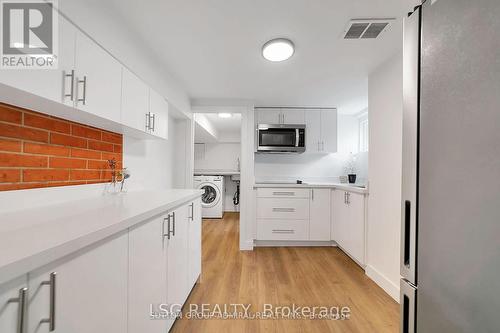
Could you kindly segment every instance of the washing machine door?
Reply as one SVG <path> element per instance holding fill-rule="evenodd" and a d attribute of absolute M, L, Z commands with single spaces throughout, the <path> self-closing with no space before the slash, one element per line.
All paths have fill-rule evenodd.
<path fill-rule="evenodd" d="M 198 188 L 204 191 L 201 198 L 202 203 L 202 207 L 209 208 L 213 207 L 217 205 L 221 199 L 221 193 L 217 186 L 215 184 L 211 183 L 203 183 L 198 186 Z"/>

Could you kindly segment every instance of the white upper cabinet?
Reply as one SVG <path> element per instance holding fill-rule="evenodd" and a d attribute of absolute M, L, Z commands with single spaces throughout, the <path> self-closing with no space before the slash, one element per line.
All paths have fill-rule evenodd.
<path fill-rule="evenodd" d="M 305 112 L 303 109 L 283 108 L 258 108 L 257 111 L 257 115 L 256 119 L 258 124 L 305 124 Z"/>
<path fill-rule="evenodd" d="M 310 210 L 310 225 L 309 229 L 310 233 L 309 239 L 313 241 L 329 241 L 330 239 L 331 218 L 330 211 L 330 199 L 331 189 L 311 189 Z"/>
<path fill-rule="evenodd" d="M 122 80 L 121 105 L 121 119 L 123 124 L 138 130 L 146 131 L 149 120 L 149 88 L 141 79 L 124 67 L 123 70 Z"/>
<path fill-rule="evenodd" d="M 279 109 L 274 109 L 270 108 L 266 109 L 262 108 L 264 109 L 258 109 L 257 111 L 257 115 L 256 119 L 258 124 L 281 124 L 281 110 Z"/>
<path fill-rule="evenodd" d="M 306 153 L 333 153 L 337 152 L 337 111 L 334 109 L 311 109 L 305 111 L 306 127 Z"/>
<path fill-rule="evenodd" d="M 24 323 L 27 316 L 27 289 L 28 285 L 27 280 L 27 275 L 23 275 L 22 277 L 13 280 L 0 285 L 0 332 L 4 333 L 18 333 L 18 322 L 22 320 Z"/>
<path fill-rule="evenodd" d="M 148 132 L 156 136 L 164 139 L 168 139 L 168 123 L 169 105 L 165 98 L 158 93 L 154 90 L 150 88 L 149 101 L 149 117 L 150 121 L 148 125 Z"/>
<path fill-rule="evenodd" d="M 305 114 L 306 126 L 306 153 L 313 153 L 320 152 L 321 144 L 321 111 L 313 109 L 311 110 L 306 110 Z"/>
<path fill-rule="evenodd" d="M 121 122 L 121 87 L 122 65 L 103 49 L 92 40 L 78 30 L 76 38 L 75 71 L 76 107 L 82 110 L 116 122 Z"/>
<path fill-rule="evenodd" d="M 337 109 L 326 109 L 321 111 L 321 151 L 327 153 L 333 153 L 337 152 Z"/>
<path fill-rule="evenodd" d="M 61 103 L 73 106 L 75 98 L 74 86 L 72 87 L 74 80 L 73 74 L 75 55 L 75 48 L 76 28 L 60 15 L 59 18 L 59 45 L 58 64 L 57 69 L 17 69 L 1 70 L 0 82 L 27 92 Z"/>
<path fill-rule="evenodd" d="M 303 109 L 282 108 L 284 109 L 281 109 L 282 119 L 282 124 L 305 124 L 305 113 L 304 109 Z"/>

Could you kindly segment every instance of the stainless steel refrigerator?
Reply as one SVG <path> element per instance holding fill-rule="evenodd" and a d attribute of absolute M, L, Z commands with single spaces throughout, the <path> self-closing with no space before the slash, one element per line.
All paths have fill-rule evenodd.
<path fill-rule="evenodd" d="M 406 18 L 404 28 L 403 186 L 402 191 L 401 294 L 401 331 L 405 333 L 449 333 L 453 332 L 500 333 L 500 0 L 427 0 Z"/>

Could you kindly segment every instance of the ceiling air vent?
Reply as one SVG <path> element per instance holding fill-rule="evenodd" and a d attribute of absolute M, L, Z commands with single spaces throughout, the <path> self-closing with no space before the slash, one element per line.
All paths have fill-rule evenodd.
<path fill-rule="evenodd" d="M 344 39 L 374 39 L 378 37 L 383 31 L 387 29 L 390 24 L 394 19 L 390 18 L 386 19 L 354 19 L 349 22 L 348 26 L 344 32 Z"/>

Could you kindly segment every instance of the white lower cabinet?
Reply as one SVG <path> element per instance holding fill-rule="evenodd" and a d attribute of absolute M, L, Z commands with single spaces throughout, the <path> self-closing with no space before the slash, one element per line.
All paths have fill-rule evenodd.
<path fill-rule="evenodd" d="M 309 239 L 313 241 L 330 241 L 331 216 L 330 198 L 331 190 L 329 189 L 311 189 L 310 210 L 310 218 L 309 235 Z"/>
<path fill-rule="evenodd" d="M 5 333 L 14 333 L 23 332 L 19 325 L 25 322 L 22 318 L 26 318 L 27 312 L 26 310 L 27 306 L 27 288 L 28 286 L 27 275 L 20 276 L 21 277 L 0 285 L 0 332 Z"/>
<path fill-rule="evenodd" d="M 129 261 L 128 314 L 128 333 L 138 333 L 145 332 L 156 333 L 165 332 L 167 325 L 164 319 L 151 320 L 150 314 L 158 313 L 160 304 L 167 304 L 167 255 L 166 238 L 164 235 L 166 232 L 166 225 L 165 216 L 161 216 L 133 228 L 129 232 Z M 149 313 L 151 309 L 154 313 Z"/>
<path fill-rule="evenodd" d="M 201 273 L 201 265 L 202 259 L 201 257 L 202 222 L 201 199 L 197 199 L 189 205 L 190 211 L 190 216 L 188 224 L 188 246 L 189 250 L 188 261 L 188 275 L 189 285 L 192 286 L 196 283 Z"/>
<path fill-rule="evenodd" d="M 128 327 L 128 333 L 157 332 L 166 332 L 171 328 L 175 320 L 175 313 L 171 316 L 161 317 L 164 313 L 159 305 L 168 305 L 168 309 L 174 311 L 180 311 L 192 288 L 201 273 L 201 201 L 198 199 L 129 230 L 129 244 Z M 156 319 L 152 320 L 151 315 L 156 316 Z"/>
<path fill-rule="evenodd" d="M 167 230 L 170 225 L 169 235 L 166 240 L 167 248 L 168 265 L 167 276 L 167 296 L 168 304 L 175 306 L 174 311 L 180 311 L 182 305 L 186 299 L 189 293 L 188 272 L 188 244 L 187 240 L 188 226 L 188 210 L 186 205 L 170 213 L 170 220 L 167 224 Z M 174 320 L 169 320 L 168 329 L 173 325 Z"/>
<path fill-rule="evenodd" d="M 114 333 L 122 333 L 127 331 L 127 298 L 128 236 L 126 232 L 105 240 L 83 251 L 60 260 L 29 273 L 28 316 L 27 333 L 67 332 L 76 333 L 101 332 Z M 147 308 L 143 311 L 147 314 Z"/>
<path fill-rule="evenodd" d="M 340 247 L 359 263 L 363 265 L 365 262 L 365 196 L 362 194 L 339 190 L 334 190 L 332 197 L 333 216 L 332 223 L 332 240 L 336 241 Z"/>
<path fill-rule="evenodd" d="M 201 200 L 198 198 L 179 207 L 126 230 L 17 278 L 0 285 L 0 333 L 86 333 L 95 332 L 118 333 L 164 333 L 169 331 L 175 320 L 175 314 L 166 318 L 165 306 L 174 311 L 180 311 L 201 272 Z"/>

